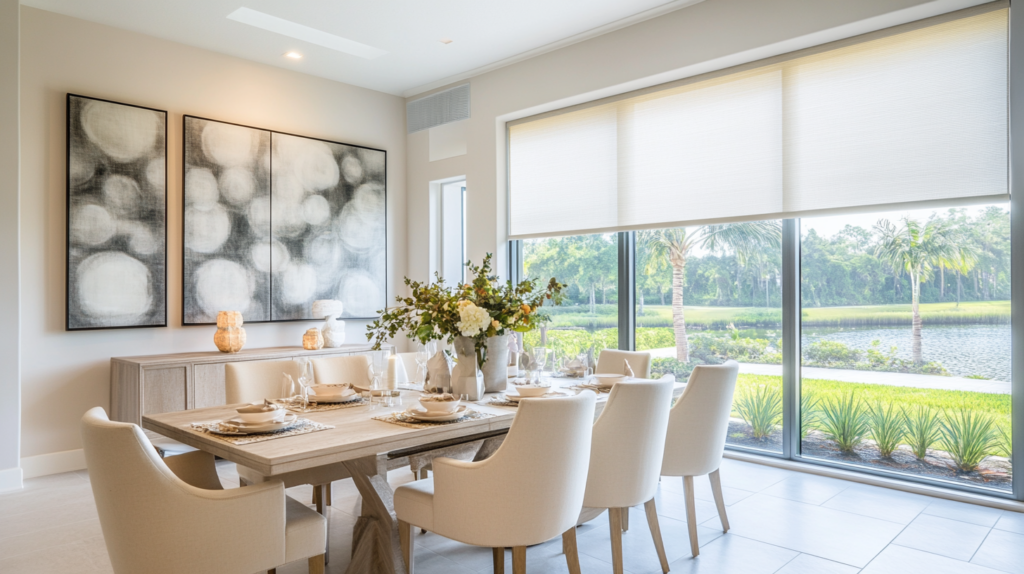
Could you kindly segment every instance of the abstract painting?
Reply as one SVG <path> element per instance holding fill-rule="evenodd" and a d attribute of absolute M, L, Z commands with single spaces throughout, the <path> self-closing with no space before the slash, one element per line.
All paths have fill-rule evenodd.
<path fill-rule="evenodd" d="M 67 94 L 67 267 L 66 330 L 76 330 L 166 326 L 166 145 L 167 112 L 76 95 Z"/>
<path fill-rule="evenodd" d="M 314 299 L 340 299 L 344 305 L 343 318 L 370 318 L 385 306 L 386 284 L 386 152 L 378 150 L 185 116 L 185 249 L 184 324 L 211 324 L 219 310 L 238 310 L 248 322 L 322 319 L 310 313 Z"/>

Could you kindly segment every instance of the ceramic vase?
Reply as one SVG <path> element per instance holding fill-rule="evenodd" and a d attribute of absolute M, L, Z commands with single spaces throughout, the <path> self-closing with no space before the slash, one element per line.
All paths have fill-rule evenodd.
<path fill-rule="evenodd" d="M 460 336 L 455 338 L 454 347 L 458 360 L 452 371 L 451 377 L 452 393 L 458 395 L 466 394 L 471 402 L 483 399 L 485 385 L 482 371 L 478 368 L 474 340 L 468 337 Z"/>
<path fill-rule="evenodd" d="M 502 392 L 506 390 L 509 373 L 509 334 L 487 338 L 486 344 L 487 354 L 482 368 L 485 392 Z"/>
<path fill-rule="evenodd" d="M 345 322 L 337 320 L 335 316 L 326 316 L 324 325 L 321 329 L 325 347 L 334 348 L 340 347 L 345 342 Z"/>
<path fill-rule="evenodd" d="M 246 333 L 242 326 L 243 322 L 243 318 L 240 312 L 234 311 L 220 311 L 217 317 L 217 330 L 214 336 L 214 343 L 221 352 L 228 353 L 236 353 L 242 349 L 246 341 Z"/>
<path fill-rule="evenodd" d="M 307 350 L 318 350 L 324 347 L 324 339 L 319 329 L 315 328 L 312 328 L 307 330 L 303 336 L 303 348 Z"/>

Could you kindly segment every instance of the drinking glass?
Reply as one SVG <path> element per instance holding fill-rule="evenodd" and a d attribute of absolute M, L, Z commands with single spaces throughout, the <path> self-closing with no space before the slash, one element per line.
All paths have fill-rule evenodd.
<path fill-rule="evenodd" d="M 543 371 L 547 362 L 548 349 L 544 347 L 535 347 L 534 350 L 534 358 L 537 371 Z"/>
<path fill-rule="evenodd" d="M 369 367 L 369 371 L 371 378 L 371 390 L 378 391 L 383 388 L 381 378 L 386 369 L 387 363 L 387 358 L 384 353 L 376 352 L 370 355 Z"/>
<path fill-rule="evenodd" d="M 421 343 L 417 343 L 415 359 L 417 366 L 417 371 L 416 375 L 419 383 L 425 383 L 427 363 L 432 354 L 430 351 L 430 346 L 435 344 L 432 340 L 426 344 Z"/>

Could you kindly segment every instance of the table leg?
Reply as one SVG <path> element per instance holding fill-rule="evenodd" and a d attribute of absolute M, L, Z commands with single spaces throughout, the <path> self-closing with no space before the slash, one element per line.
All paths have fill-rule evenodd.
<path fill-rule="evenodd" d="M 393 491 L 386 479 L 386 466 L 379 463 L 377 457 L 369 457 L 345 463 L 362 498 L 362 514 L 357 520 L 353 535 L 353 556 L 347 572 L 351 574 L 405 574 L 406 570 L 403 558 L 397 520 L 393 508 Z"/>
<path fill-rule="evenodd" d="M 326 518 L 326 543 L 324 555 L 324 563 L 328 565 L 329 561 L 330 527 L 330 522 L 329 505 L 325 504 L 326 498 L 324 491 L 325 485 L 314 485 L 314 502 L 316 506 L 316 511 Z"/>

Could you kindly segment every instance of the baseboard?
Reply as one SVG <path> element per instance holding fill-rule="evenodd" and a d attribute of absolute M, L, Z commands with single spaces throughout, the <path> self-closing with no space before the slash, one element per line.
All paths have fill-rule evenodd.
<path fill-rule="evenodd" d="M 21 465 L 25 479 L 86 469 L 86 463 L 83 449 L 78 449 L 22 458 Z"/>
<path fill-rule="evenodd" d="M 0 493 L 23 489 L 23 475 L 22 468 L 18 467 L 10 468 L 11 469 L 0 470 Z"/>

